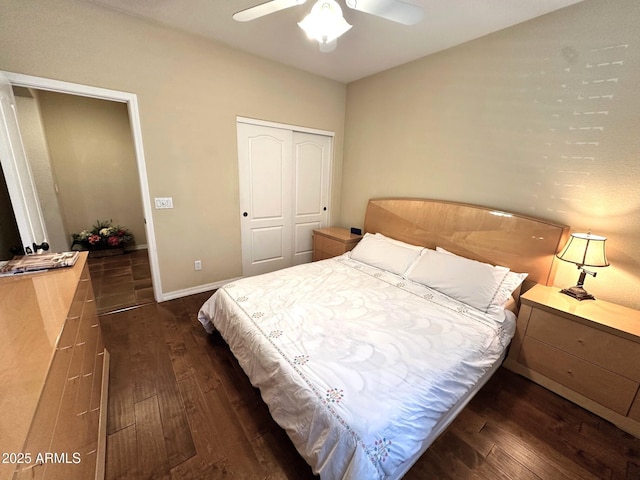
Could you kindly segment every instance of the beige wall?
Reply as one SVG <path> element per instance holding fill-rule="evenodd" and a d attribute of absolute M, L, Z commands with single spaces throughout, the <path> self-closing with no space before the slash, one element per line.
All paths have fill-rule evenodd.
<path fill-rule="evenodd" d="M 347 100 L 341 221 L 346 226 L 361 226 L 367 199 L 380 196 L 412 196 L 476 203 L 569 224 L 574 231 L 592 231 L 608 237 L 607 246 L 611 267 L 599 269 L 597 278 L 587 277 L 586 288 L 598 297 L 640 308 L 640 136 L 638 132 L 640 113 L 640 47 L 640 3 L 635 0 L 588 0 L 575 6 L 348 85 Z M 579 275 L 574 266 L 561 264 L 555 281 L 559 285 L 573 284 Z"/>
<path fill-rule="evenodd" d="M 360 226 L 368 197 L 396 195 L 440 198 L 488 205 L 570 224 L 576 232 L 589 229 L 609 237 L 608 252 L 612 266 L 587 279 L 587 286 L 596 296 L 640 308 L 639 260 L 640 222 L 638 113 L 640 98 L 634 90 L 640 82 L 639 31 L 640 3 L 633 0 L 589 1 L 346 86 L 197 38 L 102 9 L 85 2 L 50 0 L 45 8 L 35 0 L 14 1 L 0 0 L 0 69 L 131 92 L 138 95 L 151 196 L 173 196 L 175 209 L 153 211 L 164 293 L 231 278 L 241 273 L 235 121 L 237 115 L 336 131 L 332 208 L 334 220 L 346 226 Z M 562 265 L 556 278 L 559 285 L 575 282 L 576 269 Z M 192 271 L 195 257 L 203 260 L 202 272 Z"/>
<path fill-rule="evenodd" d="M 128 228 L 133 234 L 137 245 L 146 245 L 146 240 L 140 183 L 126 104 L 73 95 L 44 91 L 39 91 L 38 96 L 61 206 L 65 228 L 69 235 L 88 229 L 98 221 L 112 220 L 114 224 Z"/>
<path fill-rule="evenodd" d="M 344 85 L 249 55 L 209 41 L 103 9 L 84 1 L 49 0 L 45 6 L 38 0 L 0 0 L 0 70 L 44 77 L 135 93 L 139 103 L 145 157 L 151 197 L 172 196 L 175 209 L 153 211 L 163 293 L 174 292 L 235 277 L 241 274 L 240 234 L 235 120 L 237 115 L 303 126 L 336 132 L 332 208 L 335 214 L 339 205 L 346 89 Z M 202 259 L 203 271 L 193 271 L 193 259 Z"/>

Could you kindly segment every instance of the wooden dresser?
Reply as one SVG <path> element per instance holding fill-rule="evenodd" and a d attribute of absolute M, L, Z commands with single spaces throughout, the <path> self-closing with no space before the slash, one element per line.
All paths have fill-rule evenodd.
<path fill-rule="evenodd" d="M 313 261 L 322 260 L 340 255 L 354 248 L 362 236 L 353 234 L 348 230 L 344 228 L 334 227 L 330 227 L 313 230 Z"/>
<path fill-rule="evenodd" d="M 640 437 L 640 311 L 599 300 L 581 302 L 559 292 L 559 288 L 536 285 L 520 297 L 522 303 L 517 322 L 517 330 L 504 365 L 509 369 L 526 377 L 602 417 L 635 436 Z"/>
<path fill-rule="evenodd" d="M 86 262 L 88 254 L 82 253 L 75 266 L 45 272 L 0 278 L 0 330 L 3 340 L 3 348 L 0 354 L 0 425 L 3 461 L 0 465 L 0 479 L 104 479 L 106 436 L 106 415 L 109 355 L 104 346 L 91 280 Z"/>

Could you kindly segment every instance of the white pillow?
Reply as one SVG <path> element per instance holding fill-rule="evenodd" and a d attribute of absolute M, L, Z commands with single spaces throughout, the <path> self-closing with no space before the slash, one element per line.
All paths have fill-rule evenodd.
<path fill-rule="evenodd" d="M 351 258 L 355 260 L 390 272 L 401 276 L 407 269 L 419 256 L 422 249 L 421 247 L 411 248 L 399 244 L 386 237 L 366 233 L 351 252 Z"/>
<path fill-rule="evenodd" d="M 528 273 L 518 273 L 510 271 L 507 267 L 498 266 L 495 268 L 504 268 L 509 271 L 503 281 L 500 285 L 492 304 L 497 305 L 504 305 L 512 299 L 514 293 L 521 285 L 528 275 Z M 440 247 L 436 247 L 436 251 L 447 254 L 462 257 L 460 258 L 465 258 L 448 251 Z"/>
<path fill-rule="evenodd" d="M 496 304 L 496 299 L 499 289 L 509 270 L 504 267 L 497 267 L 462 257 L 432 250 L 426 250 L 405 275 L 406 279 L 426 285 L 479 310 L 487 312 L 491 305 Z M 504 299 L 502 305 L 508 299 Z"/>
<path fill-rule="evenodd" d="M 514 296 L 514 292 L 519 288 L 528 275 L 528 273 L 518 273 L 509 271 L 506 276 L 499 289 L 494 300 L 494 304 L 502 305 Z"/>

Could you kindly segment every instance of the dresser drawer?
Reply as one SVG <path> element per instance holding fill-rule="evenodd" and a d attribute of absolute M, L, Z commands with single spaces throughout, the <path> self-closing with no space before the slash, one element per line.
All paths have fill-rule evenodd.
<path fill-rule="evenodd" d="M 86 263 L 70 304 L 66 321 L 59 339 L 24 445 L 24 451 L 35 453 L 53 452 L 59 455 L 67 455 L 62 462 L 22 465 L 17 468 L 13 480 L 39 480 L 86 479 L 103 478 L 106 432 L 100 425 L 106 418 L 105 404 L 107 391 L 102 388 L 105 384 L 103 377 L 108 374 L 108 354 L 105 349 L 90 276 Z"/>
<path fill-rule="evenodd" d="M 80 316 L 82 314 L 82 310 L 84 306 L 84 303 L 89 293 L 89 289 L 91 288 L 91 283 L 86 279 L 81 278 L 78 284 L 69 312 L 68 316 L 72 318 Z M 83 273 L 84 276 L 84 270 Z"/>
<path fill-rule="evenodd" d="M 640 362 L 632 360 L 640 357 L 640 344 L 595 328 L 537 309 L 533 309 L 526 332 L 527 337 L 532 337 L 557 348 L 626 377 L 640 383 Z"/>
<path fill-rule="evenodd" d="M 52 361 L 45 384 L 44 384 L 40 398 L 38 409 L 38 414 L 34 416 L 32 424 L 24 445 L 24 452 L 45 452 L 50 450 L 51 437 L 51 433 L 54 429 L 58 417 L 58 413 L 62 396 L 67 380 L 68 371 L 73 350 L 70 348 L 56 352 Z M 27 478 L 34 478 L 30 476 Z"/>
<path fill-rule="evenodd" d="M 622 415 L 627 414 L 637 392 L 639 384 L 628 379 L 561 350 L 541 342 L 531 337 L 527 336 L 523 342 L 518 361 L 523 365 L 618 413 Z"/>
<path fill-rule="evenodd" d="M 77 336 L 79 324 L 80 324 L 80 314 L 72 317 L 68 317 L 60 336 L 57 347 L 56 346 L 57 350 L 61 350 L 72 349 L 75 344 Z"/>

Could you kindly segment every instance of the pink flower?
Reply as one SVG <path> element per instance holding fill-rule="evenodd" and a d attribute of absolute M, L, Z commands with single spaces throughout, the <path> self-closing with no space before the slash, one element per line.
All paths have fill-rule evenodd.
<path fill-rule="evenodd" d="M 119 245 L 121 241 L 119 237 L 115 236 L 112 236 L 107 239 L 108 246 L 117 246 Z"/>
<path fill-rule="evenodd" d="M 101 238 L 99 235 L 93 234 L 89 236 L 87 240 L 92 245 L 94 245 L 100 242 Z"/>

